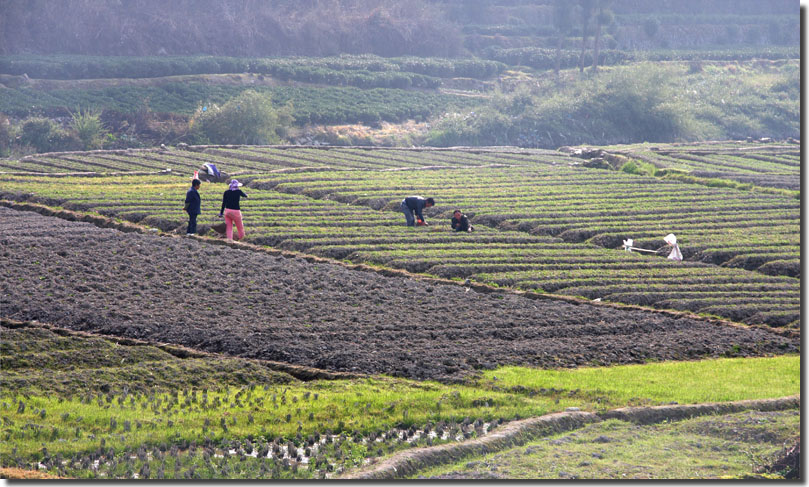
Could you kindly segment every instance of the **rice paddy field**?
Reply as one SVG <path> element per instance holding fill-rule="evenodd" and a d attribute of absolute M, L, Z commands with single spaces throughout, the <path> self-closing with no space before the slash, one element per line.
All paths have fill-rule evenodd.
<path fill-rule="evenodd" d="M 167 149 L 36 154 L 19 160 L 0 160 L 0 254 L 3 258 L 1 435 L 0 467 L 74 478 L 329 478 L 349 476 L 409 452 L 481 440 L 522 419 L 575 410 L 605 414 L 617 408 L 785 398 L 800 392 L 800 156 L 797 144 L 750 142 L 616 146 L 581 152 L 501 148 L 402 149 L 277 146 L 186 146 Z M 454 458 L 410 476 L 426 478 L 738 478 L 785 475 L 785 470 L 765 470 L 798 441 L 800 414 L 791 405 L 773 414 L 755 412 L 668 426 L 636 426 L 610 419 L 577 430 L 528 435 L 494 457 Z M 244 184 L 245 242 L 228 243 L 214 231 L 226 183 L 202 182 L 199 237 L 187 239 L 183 200 L 193 172 L 210 163 Z M 410 194 L 434 198 L 437 205 L 424 211 L 429 226 L 407 228 L 398 204 Z M 453 233 L 448 222 L 457 207 L 469 217 L 474 232 Z M 628 446 L 636 439 L 661 445 L 654 460 L 641 458 Z M 675 233 L 684 260 L 667 259 L 672 247 L 662 239 Z M 594 456 L 608 443 L 620 444 L 609 464 Z M 652 252 L 625 252 L 624 239 Z M 699 456 L 708 466 L 680 468 Z M 740 426 L 752 422 L 763 426 L 752 433 Z M 546 462 L 555 453 L 565 460 Z"/>

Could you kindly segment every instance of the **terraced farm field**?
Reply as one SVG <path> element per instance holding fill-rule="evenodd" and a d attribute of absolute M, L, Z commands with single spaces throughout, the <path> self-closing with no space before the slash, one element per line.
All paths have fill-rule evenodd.
<path fill-rule="evenodd" d="M 686 171 L 693 177 L 707 178 L 728 179 L 751 185 L 794 190 L 800 190 L 800 147 L 796 145 L 792 147 L 780 145 L 760 144 L 726 144 L 653 146 L 648 144 L 631 146 L 616 147 L 616 152 L 632 156 L 651 163 L 659 168 Z"/>
<path fill-rule="evenodd" d="M 513 478 L 745 477 L 761 467 L 785 475 L 774 456 L 799 448 L 800 332 L 800 210 L 795 187 L 714 187 L 701 177 L 692 181 L 588 167 L 590 162 L 558 152 L 491 148 L 431 150 L 289 147 L 187 147 L 165 150 L 45 154 L 0 164 L 0 293 L 1 370 L 0 476 L 39 475 L 85 478 L 357 478 L 415 454 L 433 455 L 437 451 L 469 451 L 471 456 L 457 466 L 458 453 L 447 454 L 432 468 L 399 470 L 398 476 L 441 478 Z M 225 183 L 202 183 L 201 237 L 186 239 L 182 202 L 192 171 L 209 162 L 244 182 L 247 243 L 229 243 L 212 235 Z M 397 208 L 402 197 L 415 193 L 436 198 L 437 205 L 426 212 L 430 227 L 407 228 Z M 451 232 L 448 217 L 456 206 L 470 215 L 474 233 Z M 637 466 L 614 467 L 636 455 L 633 443 L 663 445 Z M 565 457 L 533 471 L 519 459 L 548 451 Z M 668 261 L 664 234 L 676 233 L 686 260 Z M 659 252 L 653 255 L 622 251 L 625 237 Z M 664 426 L 636 427 L 630 418 L 657 414 Z M 473 445 L 508 438 L 493 458 Z M 710 419 L 676 423 L 698 406 Z M 684 440 L 690 443 L 675 459 L 664 453 Z M 753 462 L 738 451 L 757 441 Z M 768 157 L 779 158 L 780 150 L 771 144 Z M 618 447 L 605 454 L 604 441 Z M 695 471 L 693 458 L 706 459 Z"/>
<path fill-rule="evenodd" d="M 760 177 L 749 188 L 723 187 L 586 167 L 582 160 L 555 151 L 490 149 L 429 150 L 277 147 L 193 147 L 188 150 L 101 152 L 39 155 L 1 163 L 0 192 L 9 200 L 45 201 L 73 209 L 87 210 L 171 231 L 184 232 L 184 214 L 177 210 L 191 171 L 209 162 L 245 182 L 250 196 L 245 208 L 248 242 L 355 262 L 368 263 L 442 277 L 590 299 L 709 314 L 745 323 L 795 328 L 800 326 L 800 237 L 799 166 L 794 145 L 726 143 L 722 145 L 638 147 L 628 146 L 615 153 L 653 155 L 670 166 L 704 175 L 708 165 L 718 174 L 728 168 L 715 161 L 735 159 L 733 177 L 746 173 Z M 407 229 L 397 204 L 410 193 L 436 197 L 437 205 L 427 211 L 432 227 Z M 203 184 L 202 233 L 215 223 L 223 184 Z M 452 209 L 462 208 L 477 231 L 461 235 L 448 230 Z M 670 251 L 662 236 L 676 233 L 685 261 L 675 262 L 662 258 Z M 657 255 L 624 252 L 619 249 L 624 239 L 633 238 L 637 247 L 658 250 Z M 765 191 L 776 178 L 782 181 L 776 193 Z"/>

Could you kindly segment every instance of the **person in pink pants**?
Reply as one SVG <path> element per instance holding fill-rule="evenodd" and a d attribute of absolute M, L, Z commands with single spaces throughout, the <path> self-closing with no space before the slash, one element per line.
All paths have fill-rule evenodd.
<path fill-rule="evenodd" d="M 248 197 L 240 188 L 243 184 L 234 179 L 229 183 L 229 189 L 224 192 L 222 203 L 219 216 L 225 218 L 226 228 L 226 236 L 228 240 L 233 240 L 233 225 L 236 225 L 238 233 L 238 240 L 243 239 L 245 235 L 240 207 L 240 197 Z"/>

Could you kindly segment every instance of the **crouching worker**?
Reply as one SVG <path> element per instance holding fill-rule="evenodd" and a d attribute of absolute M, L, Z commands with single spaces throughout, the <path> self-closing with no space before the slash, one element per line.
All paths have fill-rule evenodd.
<path fill-rule="evenodd" d="M 434 206 L 434 198 L 423 198 L 419 196 L 411 196 L 404 199 L 401 204 L 400 209 L 405 215 L 407 226 L 412 226 L 416 225 L 416 219 L 418 219 L 418 225 L 427 225 L 422 213 L 423 209 Z"/>
<path fill-rule="evenodd" d="M 468 219 L 466 215 L 462 214 L 460 210 L 456 209 L 451 220 L 451 226 L 454 231 L 459 232 L 472 232 L 474 228 L 470 224 Z"/>
<path fill-rule="evenodd" d="M 201 215 L 201 199 L 198 191 L 201 185 L 201 181 L 198 179 L 193 179 L 191 188 L 187 192 L 185 200 L 184 209 L 188 214 L 189 220 L 186 236 L 196 235 L 197 226 L 197 218 L 200 213 Z"/>

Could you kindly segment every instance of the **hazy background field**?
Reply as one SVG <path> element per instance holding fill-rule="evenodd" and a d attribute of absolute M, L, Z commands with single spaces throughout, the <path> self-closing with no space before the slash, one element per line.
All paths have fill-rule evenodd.
<path fill-rule="evenodd" d="M 64 150 L 140 147 L 181 143 L 324 143 L 342 145 L 512 145 L 555 149 L 561 145 L 688 141 L 757 138 L 799 138 L 799 19 L 797 6 L 791 1 L 642 2 L 631 0 L 540 1 L 494 0 L 468 2 L 433 0 L 384 1 L 380 0 L 279 2 L 186 0 L 168 3 L 151 0 L 116 2 L 97 0 L 62 2 L 3 0 L 0 38 L 0 156 Z M 224 120 L 248 99 L 262 109 L 236 116 L 245 125 L 263 125 L 263 130 L 215 129 L 204 121 L 216 111 Z"/>

